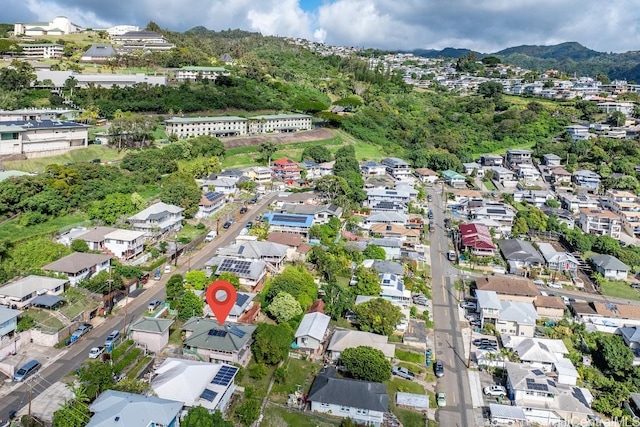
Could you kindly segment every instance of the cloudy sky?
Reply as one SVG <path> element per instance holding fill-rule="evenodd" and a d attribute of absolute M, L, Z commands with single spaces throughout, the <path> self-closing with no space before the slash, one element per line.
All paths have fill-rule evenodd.
<path fill-rule="evenodd" d="M 622 52 L 640 49 L 640 10 L 634 0 L 476 0 L 2 0 L 1 21 L 6 22 L 48 21 L 57 15 L 66 15 L 78 24 L 95 28 L 118 24 L 144 25 L 152 19 L 163 28 L 181 31 L 200 25 L 216 30 L 240 28 L 272 35 L 302 37 L 337 45 L 398 49 L 460 47 L 487 53 L 522 44 L 553 44 L 569 41 L 576 41 L 594 50 L 606 52 Z"/>

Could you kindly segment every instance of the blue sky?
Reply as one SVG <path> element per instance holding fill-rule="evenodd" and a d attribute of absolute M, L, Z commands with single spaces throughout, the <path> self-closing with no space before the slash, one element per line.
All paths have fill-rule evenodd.
<path fill-rule="evenodd" d="M 574 40 L 594 50 L 621 52 L 640 49 L 640 10 L 636 0 L 481 0 L 107 0 L 1 0 L 3 8 L 1 20 L 7 22 L 42 20 L 48 21 L 57 15 L 66 15 L 78 24 L 97 28 L 120 24 L 144 25 L 152 20 L 164 28 L 181 31 L 200 25 L 215 30 L 239 28 L 269 35 L 302 37 L 337 45 L 375 47 L 389 49 L 464 47 L 487 53 L 522 44 L 548 45 Z"/>

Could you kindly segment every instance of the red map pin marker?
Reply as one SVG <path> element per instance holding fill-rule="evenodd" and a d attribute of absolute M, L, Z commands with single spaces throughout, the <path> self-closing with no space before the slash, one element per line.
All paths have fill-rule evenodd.
<path fill-rule="evenodd" d="M 223 325 L 228 315 L 236 302 L 237 294 L 235 288 L 230 282 L 223 280 L 217 280 L 209 285 L 206 292 L 206 300 L 217 320 L 220 325 Z"/>

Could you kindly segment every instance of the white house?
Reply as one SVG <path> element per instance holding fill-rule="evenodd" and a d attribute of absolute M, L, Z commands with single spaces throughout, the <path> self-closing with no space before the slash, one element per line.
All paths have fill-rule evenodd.
<path fill-rule="evenodd" d="M 626 280 L 630 269 L 629 267 L 614 256 L 602 254 L 591 255 L 589 259 L 593 265 L 596 272 L 600 273 L 604 278 L 612 280 Z"/>
<path fill-rule="evenodd" d="M 325 340 L 328 326 L 329 326 L 330 316 L 317 312 L 305 314 L 295 334 L 296 344 L 297 348 L 314 352 L 322 349 L 323 344 Z"/>
<path fill-rule="evenodd" d="M 88 143 L 88 126 L 73 122 L 57 120 L 12 120 L 0 122 L 0 155 L 23 154 L 28 157 L 46 156 L 64 152 L 76 148 L 86 147 Z"/>
<path fill-rule="evenodd" d="M 216 191 L 207 191 L 202 194 L 200 201 L 198 205 L 198 212 L 194 216 L 197 218 L 208 218 L 224 206 L 226 205 L 226 196 L 224 193 Z"/>
<path fill-rule="evenodd" d="M 390 361 L 395 355 L 395 344 L 389 343 L 387 336 L 380 335 L 367 332 L 350 330 L 336 330 L 333 335 L 327 347 L 327 351 L 331 359 L 335 361 L 339 359 L 341 354 L 345 349 L 361 346 L 368 346 L 380 350 Z"/>
<path fill-rule="evenodd" d="M 501 301 L 502 306 L 498 315 L 495 326 L 497 331 L 502 334 L 509 335 L 513 335 L 529 337 L 533 337 L 535 332 L 536 320 L 540 317 L 532 304 L 525 302 Z"/>
<path fill-rule="evenodd" d="M 64 46 L 56 43 L 38 43 L 30 44 L 22 43 L 18 45 L 22 50 L 21 56 L 25 57 L 28 59 L 45 59 L 58 58 L 62 57 L 64 50 Z"/>
<path fill-rule="evenodd" d="M 350 418 L 358 424 L 364 424 L 376 427 L 380 427 L 383 423 L 384 415 L 388 410 L 389 404 L 389 397 L 386 393 L 386 384 L 337 377 L 335 368 L 324 368 L 316 377 L 310 389 L 307 399 L 313 412 L 326 413 L 343 418 Z"/>
<path fill-rule="evenodd" d="M 18 308 L 22 308 L 28 305 L 36 297 L 40 295 L 52 295 L 57 296 L 63 293 L 68 280 L 34 275 L 31 275 L 5 284 L 0 289 L 0 304 Z"/>
<path fill-rule="evenodd" d="M 365 177 L 386 175 L 386 167 L 378 162 L 372 161 L 366 161 L 361 163 L 360 164 L 360 168 L 361 174 Z"/>
<path fill-rule="evenodd" d="M 210 80 L 216 80 L 217 77 L 222 76 L 229 76 L 230 72 L 223 67 L 190 66 L 184 66 L 175 72 L 175 79 L 180 82 L 185 81 Z"/>
<path fill-rule="evenodd" d="M 182 220 L 184 219 L 182 213 L 184 209 L 178 206 L 167 204 L 163 202 L 158 202 L 133 216 L 126 219 L 132 226 L 133 230 L 145 232 L 147 236 L 156 237 L 168 233 L 179 231 L 182 227 Z"/>
<path fill-rule="evenodd" d="M 146 233 L 141 231 L 129 230 L 123 230 L 119 229 L 109 233 L 104 236 L 104 250 L 121 260 L 128 260 L 136 257 L 142 253 L 144 249 L 144 243 L 146 240 Z"/>
<path fill-rule="evenodd" d="M 410 165 L 405 161 L 401 159 L 397 158 L 383 158 L 380 163 L 386 168 L 387 173 L 397 180 L 409 180 L 411 176 L 411 172 Z"/>
<path fill-rule="evenodd" d="M 13 309 L 0 305 L 0 343 L 4 337 L 13 333 L 17 328 L 17 320 L 18 316 L 23 313 L 19 310 Z"/>
<path fill-rule="evenodd" d="M 102 271 L 110 272 L 112 255 L 75 252 L 49 264 L 42 267 L 43 270 L 52 272 L 67 276 L 71 286 L 75 286 L 82 280 L 91 278 L 94 275 Z"/>

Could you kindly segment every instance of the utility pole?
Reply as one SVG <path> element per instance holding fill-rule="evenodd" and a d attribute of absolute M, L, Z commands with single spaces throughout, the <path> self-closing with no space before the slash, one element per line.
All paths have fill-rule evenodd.
<path fill-rule="evenodd" d="M 177 267 L 178 252 L 177 239 L 177 231 L 176 234 L 174 236 L 174 266 Z"/>

